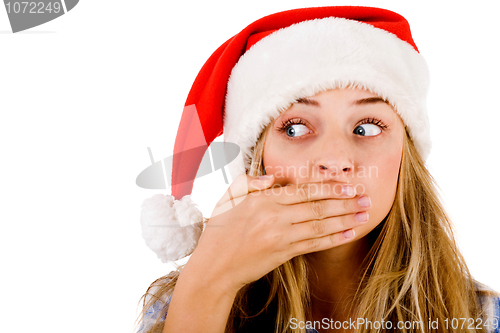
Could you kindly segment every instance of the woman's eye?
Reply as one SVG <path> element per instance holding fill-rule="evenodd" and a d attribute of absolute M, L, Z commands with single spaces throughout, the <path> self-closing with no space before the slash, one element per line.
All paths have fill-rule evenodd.
<path fill-rule="evenodd" d="M 382 131 L 379 126 L 372 124 L 364 124 L 357 126 L 354 131 L 355 134 L 363 136 L 373 136 L 378 135 Z"/>
<path fill-rule="evenodd" d="M 301 124 L 293 124 L 295 125 L 291 125 L 287 128 L 286 129 L 286 135 L 290 137 L 296 137 L 302 135 L 300 134 L 305 134 L 309 133 L 310 130 L 305 126 Z"/>

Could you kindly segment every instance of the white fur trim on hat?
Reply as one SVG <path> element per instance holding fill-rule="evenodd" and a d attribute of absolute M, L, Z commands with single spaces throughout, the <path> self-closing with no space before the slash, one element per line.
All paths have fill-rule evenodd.
<path fill-rule="evenodd" d="M 250 167 L 251 156 L 250 151 L 265 127 L 287 109 L 299 98 L 309 97 L 326 90 L 351 86 L 366 89 L 387 100 L 395 109 L 407 127 L 417 149 L 425 161 L 429 153 L 431 146 L 429 122 L 426 110 L 426 98 L 429 82 L 429 74 L 427 65 L 423 57 L 408 43 L 389 32 L 361 22 L 339 18 L 330 17 L 326 18 L 304 21 L 277 31 L 259 41 L 244 54 L 233 69 L 228 82 L 224 118 L 224 140 L 238 144 L 242 154 L 228 165 L 232 179 Z"/>
<path fill-rule="evenodd" d="M 170 195 L 157 194 L 146 200 L 142 203 L 141 220 L 142 236 L 150 249 L 156 253 L 159 259 L 163 262 L 175 261 L 191 254 L 196 246 L 203 230 L 203 215 L 196 205 L 191 199 L 190 195 L 186 195 L 180 200 L 174 200 L 174 197 Z"/>

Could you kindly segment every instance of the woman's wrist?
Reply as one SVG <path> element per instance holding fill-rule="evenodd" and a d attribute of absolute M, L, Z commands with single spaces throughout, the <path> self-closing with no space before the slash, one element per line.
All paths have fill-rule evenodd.
<path fill-rule="evenodd" d="M 237 291 L 221 280 L 210 278 L 210 274 L 204 276 L 203 272 L 193 265 L 192 266 L 186 265 L 178 277 L 165 322 L 164 332 L 173 332 L 181 330 L 184 332 L 193 332 L 220 333 L 224 332 L 227 322 Z"/>
<path fill-rule="evenodd" d="M 210 290 L 215 294 L 222 294 L 233 299 L 237 293 L 243 286 L 235 283 L 235 279 L 221 269 L 215 267 L 217 263 L 211 262 L 206 262 L 198 263 L 195 258 L 191 257 L 179 276 L 179 279 L 183 279 L 185 284 L 190 286 L 190 288 L 197 289 Z"/>

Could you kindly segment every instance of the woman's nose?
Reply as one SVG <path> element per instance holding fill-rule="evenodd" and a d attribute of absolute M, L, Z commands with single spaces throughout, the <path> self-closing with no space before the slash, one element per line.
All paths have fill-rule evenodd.
<path fill-rule="evenodd" d="M 314 154 L 315 158 L 313 162 L 313 170 L 318 178 L 323 180 L 328 179 L 333 179 L 339 181 L 347 181 L 347 178 L 352 177 L 354 170 L 354 166 L 352 152 L 346 139 L 339 138 L 331 139 L 333 136 L 329 135 L 327 139 L 316 147 L 316 150 Z"/>

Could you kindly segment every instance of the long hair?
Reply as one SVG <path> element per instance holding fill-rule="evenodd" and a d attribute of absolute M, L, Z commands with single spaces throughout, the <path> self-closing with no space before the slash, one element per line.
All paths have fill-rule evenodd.
<path fill-rule="evenodd" d="M 372 246 L 362 264 L 361 280 L 351 304 L 346 304 L 361 321 L 357 328 L 357 332 L 446 332 L 479 332 L 475 325 L 450 325 L 453 318 L 480 318 L 484 316 L 478 301 L 472 277 L 455 241 L 452 224 L 442 204 L 437 185 L 427 169 L 406 130 L 405 129 L 402 157 L 395 199 L 389 213 L 380 224 L 365 237 L 369 237 Z M 260 279 L 247 285 L 238 292 L 229 315 L 226 328 L 227 333 L 258 332 L 305 333 L 305 329 L 291 327 L 290 320 L 305 321 L 310 309 L 309 279 L 311 272 L 308 268 L 307 255 L 300 255 L 273 270 Z M 159 319 L 166 313 L 168 307 L 165 300 L 172 295 L 181 268 L 153 282 L 143 297 L 142 319 L 155 302 L 161 302 L 163 309 L 154 325 L 147 333 L 162 333 L 163 321 Z M 262 160 L 265 140 L 272 122 L 263 131 L 252 152 L 252 164 L 245 172 L 253 177 L 263 174 Z M 437 329 L 434 324 L 438 320 Z"/>

